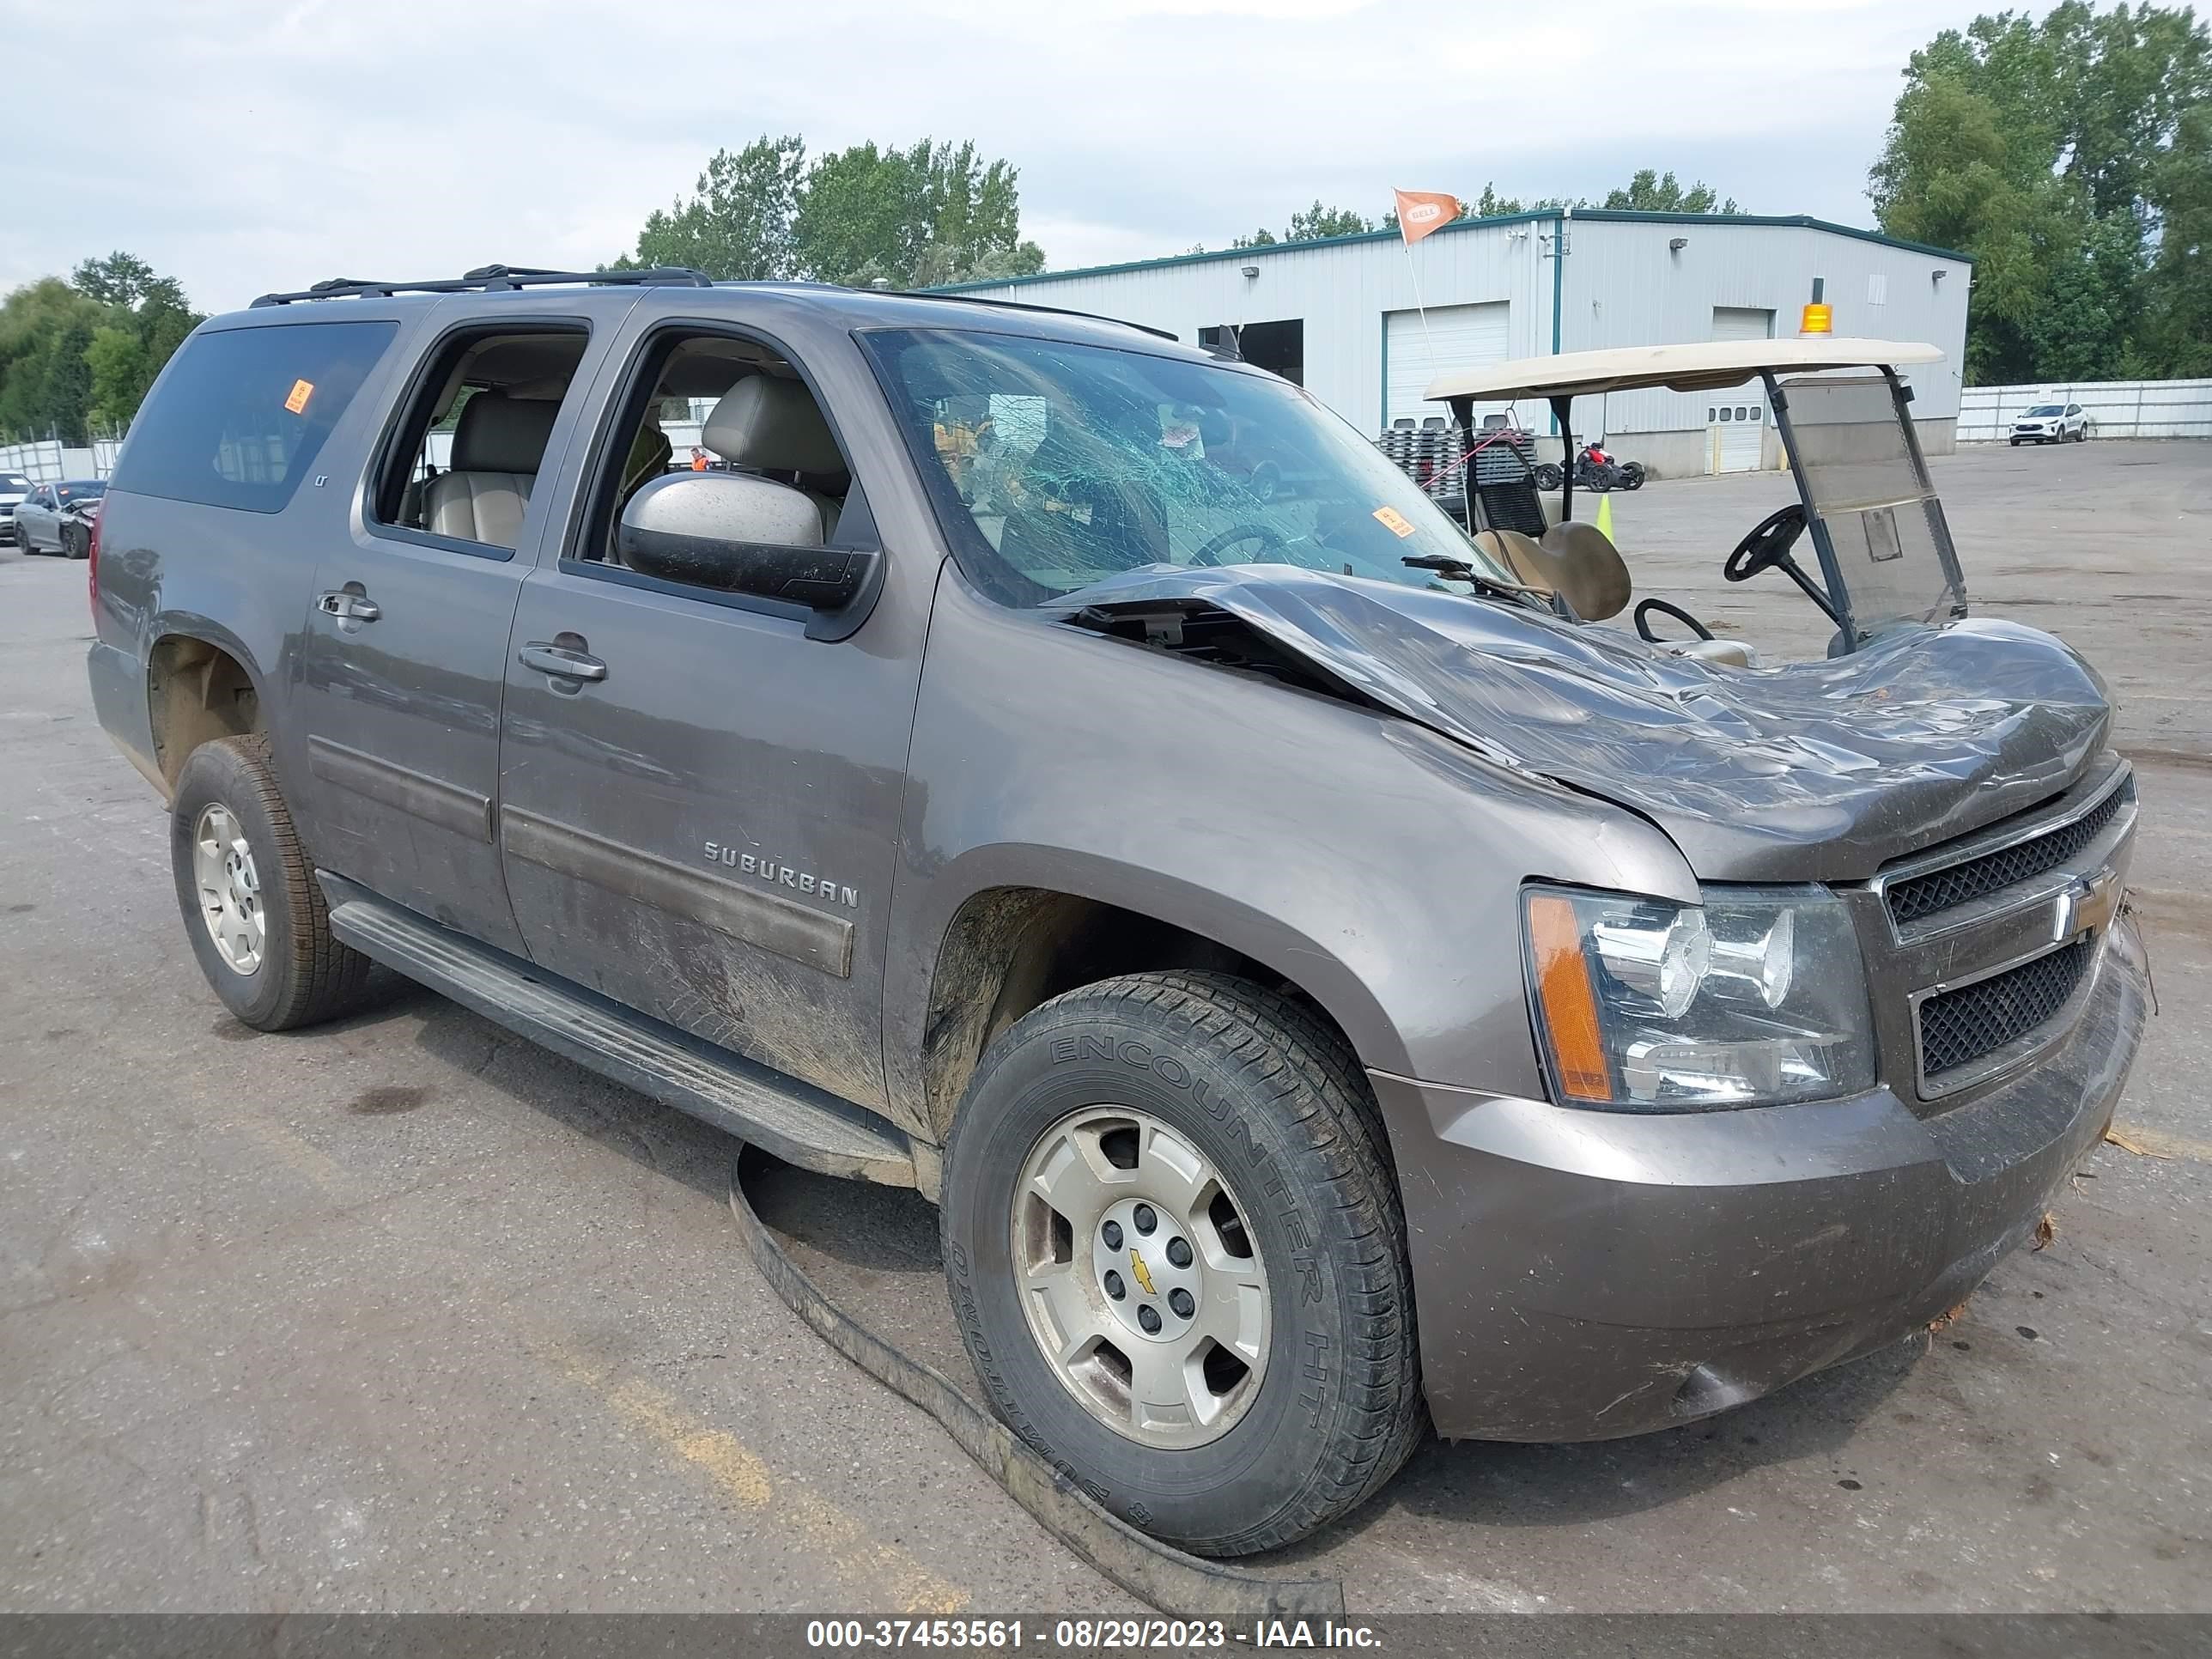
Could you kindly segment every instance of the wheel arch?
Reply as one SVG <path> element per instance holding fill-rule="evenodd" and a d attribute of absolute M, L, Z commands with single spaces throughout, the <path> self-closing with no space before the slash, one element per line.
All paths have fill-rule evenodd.
<path fill-rule="evenodd" d="M 243 643 L 228 629 L 202 618 L 158 622 L 145 655 L 145 693 L 153 763 L 171 794 L 191 753 L 209 740 L 268 731 L 265 676 Z"/>
<path fill-rule="evenodd" d="M 991 1040 L 1030 1010 L 1067 989 L 1122 974 L 1172 969 L 1208 969 L 1231 973 L 1298 997 L 1342 1037 L 1358 1060 L 1395 1069 L 1406 1064 L 1398 1033 L 1373 994 L 1335 953 L 1268 916 L 1151 872 L 1125 871 L 1098 860 L 1079 872 L 1060 854 L 1049 872 L 1018 858 L 1000 866 L 996 880 L 969 887 L 936 933 L 920 1005 L 910 1080 L 929 1139 L 942 1145 L 970 1078 Z"/>

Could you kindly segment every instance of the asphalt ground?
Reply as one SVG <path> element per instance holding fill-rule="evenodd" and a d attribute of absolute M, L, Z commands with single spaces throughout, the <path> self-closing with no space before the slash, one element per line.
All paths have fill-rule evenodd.
<path fill-rule="evenodd" d="M 396 984 L 373 1011 L 312 1032 L 258 1036 L 228 1018 L 200 978 L 177 915 L 161 805 L 96 726 L 85 687 L 83 565 L 0 554 L 0 1610 L 352 1610 L 1129 1611 L 1128 1601 L 1046 1537 L 924 1418 L 830 1352 L 754 1276 L 726 1210 L 731 1145 L 716 1133 L 542 1053 L 434 995 Z M 1580 1446 L 1430 1445 L 1382 1496 L 1283 1563 L 1341 1576 L 1355 1613 L 1449 1610 L 2212 1610 L 2212 1117 L 2200 1082 L 2212 1057 L 2212 446 L 2105 443 L 2046 452 L 1980 449 L 1935 464 L 1979 608 L 2061 632 L 2100 665 L 2121 702 L 2118 740 L 2139 764 L 2144 827 L 2134 866 L 2162 1006 L 2119 1115 L 2137 1151 L 2100 1148 L 2060 1200 L 2051 1246 L 2002 1262 L 1959 1321 L 1716 1419 L 1637 1440 Z M 914 1351 L 965 1376 L 937 1271 L 932 1212 L 917 1198 L 782 1172 L 763 1182 L 761 1207 L 824 1285 Z M 1717 574 L 1726 549 L 1790 489 L 1767 476 L 1659 483 L 1612 504 L 1638 585 L 1763 646 L 1814 652 L 1825 630 L 1778 575 L 1731 588 Z"/>

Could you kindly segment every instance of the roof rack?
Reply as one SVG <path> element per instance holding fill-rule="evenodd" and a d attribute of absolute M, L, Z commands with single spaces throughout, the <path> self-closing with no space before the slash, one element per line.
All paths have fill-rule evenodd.
<path fill-rule="evenodd" d="M 969 294 L 928 289 L 898 290 L 898 297 L 979 305 L 1045 314 L 1073 317 L 1130 328 L 1172 343 L 1180 343 L 1179 337 L 1171 331 L 1106 315 L 1065 307 L 1047 306 L 1002 299 L 982 297 Z"/>
<path fill-rule="evenodd" d="M 336 298 L 384 298 L 404 293 L 438 294 L 477 291 L 517 290 L 529 287 L 564 284 L 710 287 L 713 279 L 696 270 L 677 267 L 578 272 L 491 264 L 466 272 L 458 278 L 400 283 L 334 277 L 297 292 L 265 294 L 252 301 L 252 308 Z"/>

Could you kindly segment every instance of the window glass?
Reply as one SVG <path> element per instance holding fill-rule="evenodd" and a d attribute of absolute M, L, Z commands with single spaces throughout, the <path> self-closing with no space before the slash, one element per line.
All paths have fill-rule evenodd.
<path fill-rule="evenodd" d="M 2058 416 L 2062 412 L 2059 405 L 2054 404 L 2039 405 L 2033 407 L 2027 412 L 2030 417 L 2047 417 Z"/>
<path fill-rule="evenodd" d="M 1723 406 L 1719 411 L 1719 420 L 1723 422 L 1729 422 L 1732 421 L 1733 416 L 1733 410 L 1732 406 Z"/>
<path fill-rule="evenodd" d="M 203 332 L 188 339 L 132 425 L 111 481 L 120 490 L 258 512 L 276 513 L 290 500 L 338 419 L 392 340 L 398 325 L 388 320 L 276 325 Z"/>
<path fill-rule="evenodd" d="M 1284 563 L 1417 586 L 1440 586 L 1431 572 L 1407 567 L 1407 556 L 1442 556 L 1511 580 L 1373 444 L 1285 380 L 1246 368 L 1142 351 L 977 332 L 884 331 L 864 337 L 969 577 L 1004 603 L 1037 604 L 1146 565 Z"/>
<path fill-rule="evenodd" d="M 0 490 L 29 492 L 33 488 L 31 481 L 19 473 L 0 472 Z"/>
<path fill-rule="evenodd" d="M 382 465 L 371 497 L 369 518 L 378 524 L 483 546 L 512 550 L 519 542 L 544 450 L 588 342 L 586 331 L 570 325 L 555 328 L 471 330 L 445 341 L 420 380 L 382 454 Z"/>

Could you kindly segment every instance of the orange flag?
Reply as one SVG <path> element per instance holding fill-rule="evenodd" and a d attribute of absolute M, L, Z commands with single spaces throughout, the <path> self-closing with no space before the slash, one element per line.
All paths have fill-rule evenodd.
<path fill-rule="evenodd" d="M 1458 198 L 1447 193 L 1398 190 L 1395 192 L 1399 228 L 1406 244 L 1409 246 L 1458 217 L 1462 210 Z"/>

